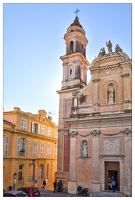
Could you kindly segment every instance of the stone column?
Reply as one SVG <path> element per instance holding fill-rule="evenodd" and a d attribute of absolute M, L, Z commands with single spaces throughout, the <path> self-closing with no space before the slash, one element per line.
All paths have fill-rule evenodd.
<path fill-rule="evenodd" d="M 76 51 L 76 39 L 74 42 L 73 53 L 77 52 Z"/>
<path fill-rule="evenodd" d="M 68 42 L 67 41 L 65 42 L 66 46 L 66 54 L 68 54 Z"/>
<path fill-rule="evenodd" d="M 125 157 L 124 161 L 125 167 L 124 171 L 125 173 L 123 185 L 123 192 L 129 196 L 131 197 L 132 195 L 132 155 L 131 157 L 132 153 L 132 143 L 131 139 L 132 129 L 128 127 L 128 128 L 123 129 L 124 139 L 124 147 Z"/>
<path fill-rule="evenodd" d="M 77 175 L 77 171 L 76 156 L 76 135 L 78 134 L 77 131 L 71 131 L 69 132 L 70 136 L 70 180 L 68 182 L 68 193 L 71 194 L 76 194 L 77 192 L 77 179 L 76 181 Z"/>
<path fill-rule="evenodd" d="M 123 85 L 124 97 L 124 101 L 129 100 L 130 100 L 130 91 L 131 89 L 129 81 L 130 81 L 129 78 L 129 73 L 124 73 L 122 74 L 123 80 Z"/>
<path fill-rule="evenodd" d="M 70 53 L 70 42 L 67 42 L 68 50 L 68 56 Z"/>
<path fill-rule="evenodd" d="M 123 71 L 122 75 L 123 79 L 123 93 L 124 91 L 123 96 L 123 109 L 126 110 L 133 108 L 131 106 L 131 83 L 132 85 L 131 81 L 130 72 L 129 66 L 130 68 L 130 64 L 126 64 L 128 65 L 122 66 L 123 67 Z"/>
<path fill-rule="evenodd" d="M 99 191 L 100 191 L 100 162 L 99 153 L 100 155 L 99 150 L 99 137 L 100 131 L 98 130 L 93 130 L 92 132 L 91 130 L 92 138 L 92 156 L 93 154 L 92 159 L 92 181 L 91 186 L 92 184 L 92 189 L 94 192 Z"/>

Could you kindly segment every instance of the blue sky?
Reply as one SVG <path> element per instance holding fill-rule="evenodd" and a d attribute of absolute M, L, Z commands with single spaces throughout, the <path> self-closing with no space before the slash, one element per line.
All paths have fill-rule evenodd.
<path fill-rule="evenodd" d="M 18 107 L 25 112 L 30 112 L 34 114 L 38 113 L 38 110 L 43 109 L 49 114 L 49 111 L 53 113 L 52 117 L 54 122 L 58 125 L 59 100 L 59 96 L 56 91 L 61 89 L 62 73 L 62 62 L 59 57 L 65 55 L 66 46 L 63 37 L 71 23 L 74 21 L 76 14 L 73 12 L 77 9 L 81 10 L 78 14 L 79 20 L 85 31 L 88 42 L 86 53 L 87 60 L 91 63 L 94 58 L 98 55 L 100 48 L 105 47 L 107 53 L 106 41 L 111 40 L 113 46 L 112 48 L 114 52 L 117 43 L 127 55 L 132 59 L 132 7 L 131 3 L 90 3 L 88 0 L 87 3 L 22 3 L 24 4 L 19 3 L 5 3 L 3 9 L 3 87 L 3 105 L 4 111 L 8 111 L 13 110 L 13 107 Z M 88 69 L 88 83 L 90 80 L 90 72 Z"/>

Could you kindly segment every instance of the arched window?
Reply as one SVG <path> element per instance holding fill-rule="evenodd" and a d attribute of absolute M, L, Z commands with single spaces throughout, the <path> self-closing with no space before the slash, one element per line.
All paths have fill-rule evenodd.
<path fill-rule="evenodd" d="M 73 52 L 73 41 L 70 41 L 70 54 L 74 53 Z"/>
<path fill-rule="evenodd" d="M 81 157 L 85 158 L 88 157 L 88 144 L 87 140 L 83 140 L 81 143 Z"/>
<path fill-rule="evenodd" d="M 82 53 L 84 56 L 84 45 L 82 43 Z"/>
<path fill-rule="evenodd" d="M 68 75 L 70 79 L 73 78 L 73 66 L 71 66 L 73 65 L 69 66 L 69 75 Z"/>

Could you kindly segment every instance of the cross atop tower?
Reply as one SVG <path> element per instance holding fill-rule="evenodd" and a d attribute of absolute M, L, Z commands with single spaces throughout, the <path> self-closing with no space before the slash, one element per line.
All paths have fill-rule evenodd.
<path fill-rule="evenodd" d="M 76 9 L 77 10 L 73 13 L 76 13 L 76 18 L 79 11 L 80 13 L 80 10 Z"/>

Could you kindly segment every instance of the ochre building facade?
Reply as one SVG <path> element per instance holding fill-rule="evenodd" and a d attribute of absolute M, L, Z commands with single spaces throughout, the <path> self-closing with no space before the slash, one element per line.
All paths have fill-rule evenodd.
<path fill-rule="evenodd" d="M 8 111 L 3 113 L 3 189 L 6 191 L 13 189 L 16 189 L 20 187 L 31 186 L 36 186 L 39 188 L 43 187 L 43 180 L 47 181 L 46 189 L 53 189 L 53 183 L 55 179 L 55 174 L 57 170 L 57 155 L 58 135 L 58 131 L 57 133 L 58 128 L 55 123 L 52 122 L 52 116 L 47 117 L 46 114 L 47 114 L 45 110 L 39 110 L 37 114 L 33 114 L 29 112 L 25 112 L 21 111 L 19 107 L 14 107 L 14 111 Z"/>
<path fill-rule="evenodd" d="M 131 93 L 132 89 L 131 72 L 132 61 L 128 56 L 117 44 L 113 50 L 111 41 L 105 42 L 107 53 L 104 47 L 100 51 L 98 56 L 93 60 L 91 64 L 86 60 L 86 48 L 88 41 L 85 35 L 85 31 L 81 25 L 77 16 L 73 23 L 68 27 L 67 32 L 64 36 L 64 39 L 66 43 L 66 54 L 60 57 L 62 61 L 63 69 L 62 89 L 56 92 L 59 94 L 59 118 L 58 131 L 59 135 L 58 140 L 58 154 L 57 179 L 61 179 L 63 182 L 63 189 L 72 194 L 76 194 L 78 185 L 81 185 L 94 192 L 108 189 L 108 182 L 109 178 L 116 180 L 116 190 L 120 191 L 131 196 L 132 194 L 132 98 Z M 88 66 L 91 74 L 90 81 L 87 86 L 87 72 Z"/>

